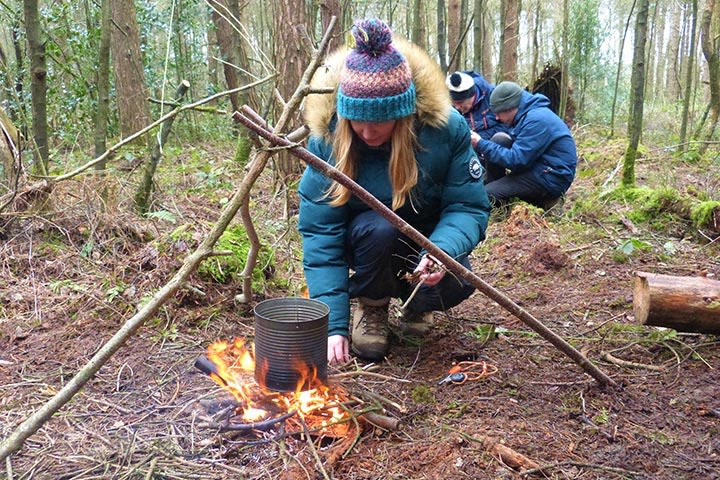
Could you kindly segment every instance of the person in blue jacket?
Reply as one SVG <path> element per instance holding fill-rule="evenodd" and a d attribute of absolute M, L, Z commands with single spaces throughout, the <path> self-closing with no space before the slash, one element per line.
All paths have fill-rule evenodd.
<path fill-rule="evenodd" d="M 490 106 L 489 99 L 495 86 L 487 81 L 481 74 L 473 71 L 456 71 L 446 77 L 446 85 L 449 91 L 453 106 L 463 115 L 471 130 L 471 136 L 475 143 L 481 138 L 488 140 L 497 132 L 506 132 L 510 129 L 497 119 Z"/>
<path fill-rule="evenodd" d="M 514 197 L 548 210 L 559 201 L 571 185 L 575 175 L 577 159 L 576 145 L 569 128 L 550 108 L 550 101 L 543 95 L 529 93 L 513 82 L 504 81 L 497 85 L 490 96 L 490 105 L 498 119 L 510 127 L 509 136 L 495 135 L 491 140 L 479 139 L 474 142 L 475 150 L 485 158 L 487 171 L 485 185 L 488 196 L 494 205 L 501 205 Z"/>
<path fill-rule="evenodd" d="M 336 88 L 336 95 L 309 94 L 303 112 L 312 132 L 307 149 L 349 176 L 444 251 L 469 268 L 468 255 L 485 236 L 490 207 L 481 179 L 482 169 L 471 146 L 469 129 L 461 115 L 452 108 L 441 69 L 423 50 L 399 38 L 393 39 L 389 26 L 377 19 L 357 20 L 352 29 L 355 45 L 332 54 L 314 76 L 311 86 Z M 400 318 L 410 333 L 428 331 L 433 311 L 451 308 L 470 296 L 475 289 L 465 281 L 445 272 L 440 264 L 347 189 L 308 166 L 299 185 L 300 202 L 298 227 L 303 239 L 303 264 L 310 297 L 329 305 L 328 360 L 331 364 L 349 361 L 350 349 L 360 357 L 379 361 L 389 352 L 388 306 L 391 298 L 408 299 L 415 286 L 403 278 L 405 273 L 414 274 L 424 281 Z M 351 323 L 350 298 L 357 300 Z"/>

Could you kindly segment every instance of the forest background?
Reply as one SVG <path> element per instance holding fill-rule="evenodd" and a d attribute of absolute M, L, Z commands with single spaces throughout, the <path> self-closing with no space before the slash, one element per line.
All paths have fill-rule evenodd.
<path fill-rule="evenodd" d="M 42 0 L 0 0 L 0 117 L 3 127 L 0 173 L 0 269 L 0 373 L 7 386 L 0 407 L 3 417 L 1 458 L 7 454 L 15 427 L 56 399 L 34 427 L 39 428 L 89 380 L 85 378 L 58 399 L 56 388 L 66 388 L 67 370 L 79 370 L 83 361 L 63 358 L 62 350 L 86 360 L 125 319 L 151 320 L 149 342 L 162 351 L 166 344 L 191 344 L 195 352 L 219 334 L 237 333 L 237 305 L 273 296 L 303 294 L 299 241 L 293 224 L 297 206 L 294 191 L 304 164 L 290 155 L 277 155 L 249 182 L 265 151 L 257 138 L 232 120 L 231 114 L 247 104 L 281 132 L 291 132 L 302 124 L 292 99 L 332 17 L 337 18 L 328 49 L 341 47 L 354 19 L 377 15 L 397 32 L 426 49 L 445 71 L 474 69 L 493 82 L 511 79 L 530 89 L 546 88 L 575 135 L 580 154 L 577 180 L 555 228 L 566 239 L 586 238 L 585 228 L 599 230 L 587 245 L 608 250 L 591 256 L 612 264 L 595 270 L 621 284 L 628 268 L 656 267 L 668 272 L 715 276 L 720 274 L 717 256 L 720 227 L 720 160 L 716 128 L 720 111 L 720 3 L 715 0 L 521 0 L 397 1 L 81 0 L 73 2 Z M 19 382 L 28 363 L 35 363 L 46 389 L 38 393 L 33 383 Z M 253 229 L 233 216 L 239 209 L 253 218 L 263 248 L 253 254 Z M 30 476 L 37 456 L 28 453 L 17 461 Z M 238 188 L 255 191 L 236 205 Z M 244 322 L 253 314 L 239 307 Z M 628 308 L 627 298 L 612 307 Z M 185 256 L 199 245 L 199 256 Z"/>

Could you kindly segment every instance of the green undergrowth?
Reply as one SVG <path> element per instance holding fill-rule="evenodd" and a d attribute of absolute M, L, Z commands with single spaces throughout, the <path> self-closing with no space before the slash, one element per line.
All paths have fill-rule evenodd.
<path fill-rule="evenodd" d="M 245 266 L 250 247 L 250 243 L 243 227 L 239 224 L 231 226 L 222 234 L 215 247 L 215 251 L 231 253 L 229 255 L 213 256 L 202 262 L 198 268 L 199 275 L 206 280 L 213 280 L 219 283 L 227 283 L 241 274 Z M 260 249 L 256 266 L 252 273 L 252 286 L 254 290 L 261 290 L 266 280 L 264 272 L 271 264 L 273 260 L 272 252 L 264 246 Z"/>

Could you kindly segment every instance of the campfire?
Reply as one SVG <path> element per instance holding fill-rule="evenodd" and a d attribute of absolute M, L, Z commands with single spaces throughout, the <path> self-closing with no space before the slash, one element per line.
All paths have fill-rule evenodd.
<path fill-rule="evenodd" d="M 209 345 L 206 354 L 197 359 L 195 366 L 208 375 L 221 387 L 232 395 L 232 399 L 215 403 L 212 423 L 222 431 L 234 431 L 263 432 L 275 429 L 282 429 L 286 432 L 306 432 L 338 438 L 345 435 L 348 430 L 348 422 L 352 416 L 348 409 L 350 399 L 342 387 L 326 385 L 317 377 L 317 369 L 295 359 L 288 365 L 298 380 L 294 391 L 288 392 L 279 391 L 268 388 L 266 380 L 269 369 L 266 361 L 256 366 L 254 346 L 245 339 L 237 338 L 231 342 L 221 340 Z"/>

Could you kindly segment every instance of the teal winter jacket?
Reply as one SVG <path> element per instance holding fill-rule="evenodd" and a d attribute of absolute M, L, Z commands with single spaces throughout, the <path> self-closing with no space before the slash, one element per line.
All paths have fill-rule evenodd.
<path fill-rule="evenodd" d="M 440 127 L 420 126 L 417 130 L 419 147 L 415 153 L 419 171 L 418 182 L 405 205 L 395 212 L 453 258 L 469 254 L 484 237 L 490 210 L 490 206 L 483 186 L 476 154 L 472 151 L 467 124 L 459 113 L 453 111 L 446 124 Z M 331 206 L 325 193 L 332 182 L 312 167 L 307 167 L 299 186 L 300 204 L 299 229 L 303 238 L 303 263 L 310 296 L 325 303 L 330 307 L 329 334 L 348 335 L 349 311 L 348 281 L 349 267 L 346 258 L 346 232 L 350 219 L 371 208 L 354 196 L 343 206 Z M 387 147 L 364 147 L 360 152 L 361 161 L 355 181 L 391 209 L 392 191 L 388 171 L 390 151 Z M 331 144 L 320 137 L 312 137 L 307 148 L 324 160 L 334 165 Z"/>

